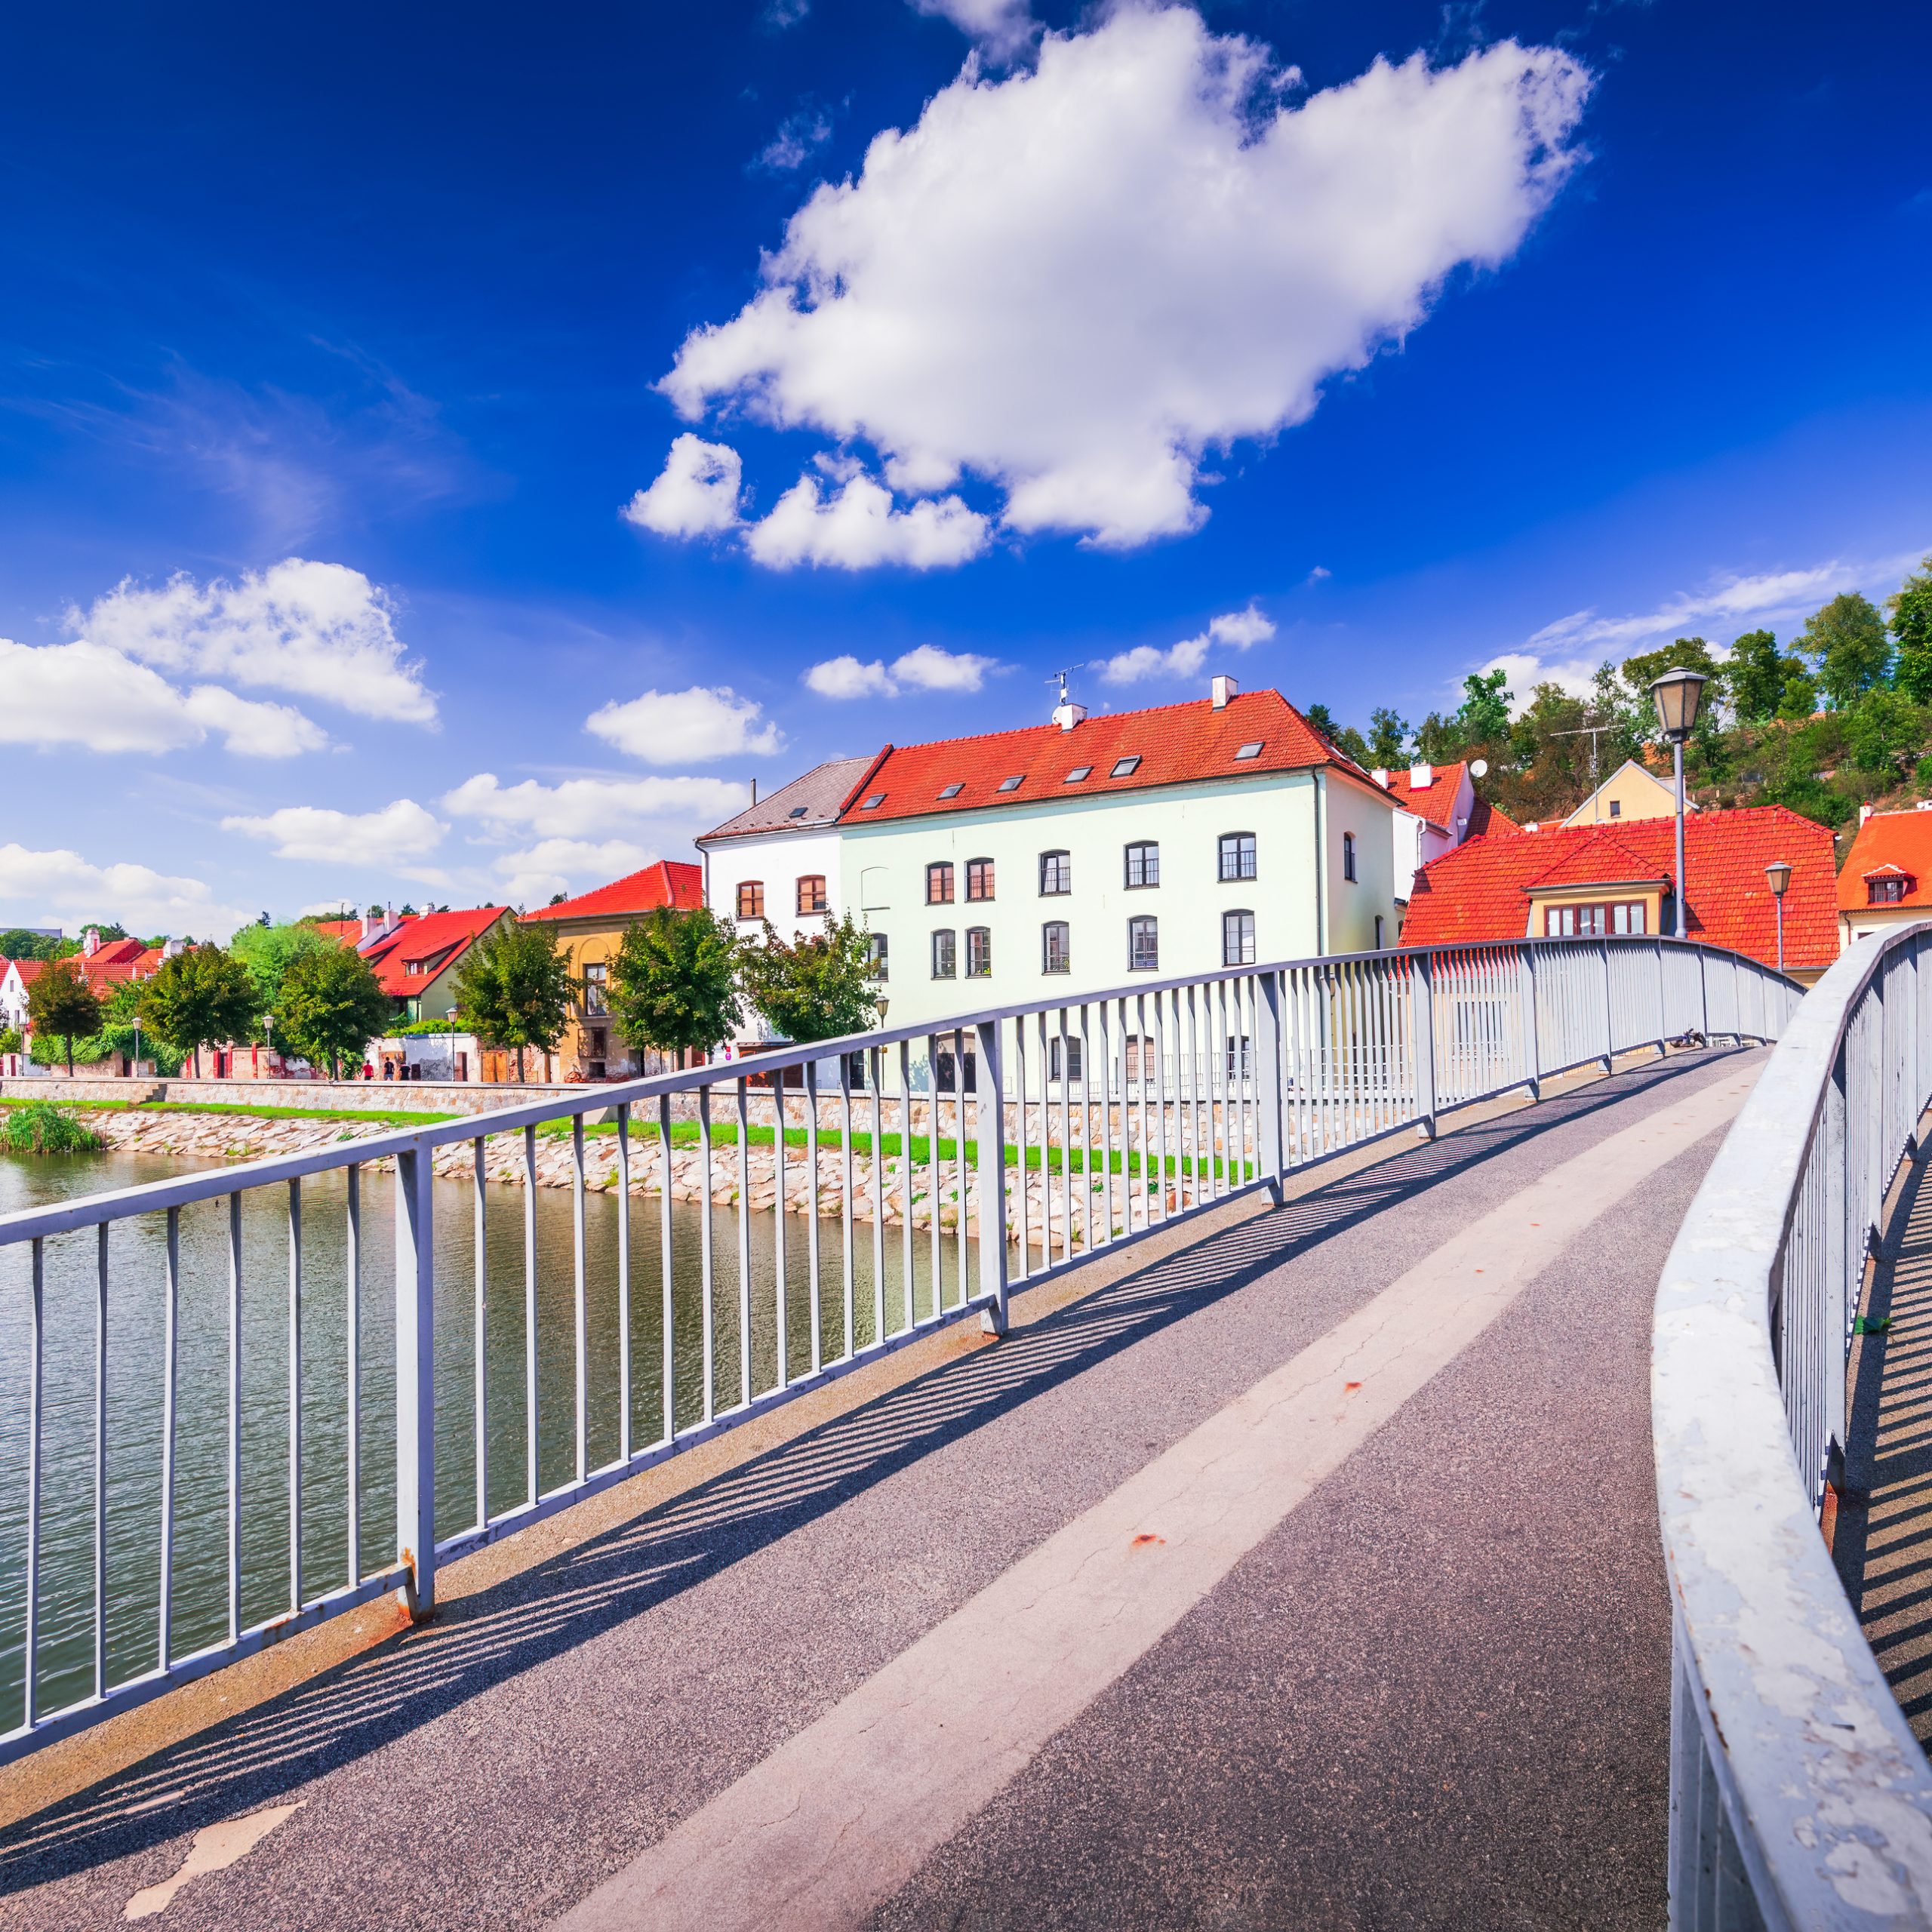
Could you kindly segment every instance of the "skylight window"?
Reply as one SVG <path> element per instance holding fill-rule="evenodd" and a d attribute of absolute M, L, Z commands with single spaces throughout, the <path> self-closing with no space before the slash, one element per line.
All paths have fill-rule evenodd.
<path fill-rule="evenodd" d="M 937 795 L 940 800 L 949 799 L 958 795 L 964 788 L 961 783 L 954 783 L 946 786 Z"/>
<path fill-rule="evenodd" d="M 808 808 L 802 804 L 792 808 L 788 814 L 789 819 L 795 820 L 805 817 Z"/>
<path fill-rule="evenodd" d="M 1233 755 L 1236 761 L 1253 760 L 1259 756 L 1263 748 L 1263 741 L 1251 741 L 1241 746 Z"/>
<path fill-rule="evenodd" d="M 1071 783 L 1083 780 L 1091 775 L 1093 768 L 1090 765 L 1081 765 L 1075 768 L 1066 774 L 1063 782 Z"/>
<path fill-rule="evenodd" d="M 1003 779 L 996 789 L 1001 793 L 1011 792 L 1017 789 L 1023 782 L 1023 774 L 1015 774 Z"/>
<path fill-rule="evenodd" d="M 1141 761 L 1140 755 L 1131 755 L 1117 759 L 1111 768 L 1109 775 L 1115 778 L 1131 775 L 1137 771 Z"/>
<path fill-rule="evenodd" d="M 862 801 L 860 809 L 869 811 L 876 809 L 884 803 L 885 795 L 881 792 L 869 795 Z"/>

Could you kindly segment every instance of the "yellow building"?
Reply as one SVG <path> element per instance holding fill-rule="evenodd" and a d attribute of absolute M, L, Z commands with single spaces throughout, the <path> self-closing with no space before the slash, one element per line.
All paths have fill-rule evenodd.
<path fill-rule="evenodd" d="M 1567 827 L 1674 817 L 1676 808 L 1673 783 L 1655 774 L 1635 759 L 1628 759 L 1561 822 Z M 1687 798 L 1687 811 L 1694 811 L 1697 807 Z"/>

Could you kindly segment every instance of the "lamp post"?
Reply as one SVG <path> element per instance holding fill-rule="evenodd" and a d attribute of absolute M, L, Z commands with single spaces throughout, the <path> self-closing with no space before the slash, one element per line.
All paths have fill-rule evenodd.
<path fill-rule="evenodd" d="M 1686 937 L 1686 891 L 1684 847 L 1685 801 L 1682 746 L 1694 728 L 1706 676 L 1696 671 L 1680 668 L 1667 671 L 1651 683 L 1651 689 L 1660 728 L 1672 746 L 1675 802 L 1675 937 Z"/>
<path fill-rule="evenodd" d="M 1777 917 L 1777 955 L 1778 971 L 1783 975 L 1785 969 L 1783 903 L 1790 881 L 1792 868 L 1789 863 L 1777 860 L 1766 866 L 1766 875 L 1774 900 Z"/>

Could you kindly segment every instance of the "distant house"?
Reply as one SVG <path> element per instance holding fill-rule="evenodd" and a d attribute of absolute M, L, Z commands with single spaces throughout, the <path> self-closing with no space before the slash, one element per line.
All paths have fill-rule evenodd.
<path fill-rule="evenodd" d="M 646 912 L 662 906 L 691 911 L 704 905 L 703 869 L 693 863 L 663 860 L 586 894 L 528 912 L 525 921 L 552 924 L 569 960 L 569 971 L 581 986 L 574 1024 L 566 1031 L 558 1051 L 558 1069 L 563 1079 L 603 1080 L 635 1072 L 666 1070 L 662 1056 L 626 1041 L 611 1018 L 608 1002 L 610 968 L 627 929 Z"/>
<path fill-rule="evenodd" d="M 1479 796 L 1475 789 L 1475 775 L 1466 761 L 1440 765 L 1418 761 L 1404 771 L 1376 768 L 1371 775 L 1395 797 L 1399 808 L 1394 819 L 1395 899 L 1399 913 L 1406 905 L 1414 874 L 1468 840 L 1494 832 L 1514 832 L 1520 829 L 1513 820 Z"/>
<path fill-rule="evenodd" d="M 454 1011 L 457 969 L 471 947 L 493 928 L 512 916 L 506 906 L 485 907 L 369 921 L 368 934 L 355 943 L 355 949 L 371 967 L 383 989 L 393 1001 L 398 1023 L 448 1019 Z"/>
<path fill-rule="evenodd" d="M 1840 945 L 1844 948 L 1870 933 L 1932 918 L 1932 808 L 1922 806 L 1912 811 L 1886 813 L 1863 808 L 1858 828 L 1838 878 L 1837 906 Z"/>
<path fill-rule="evenodd" d="M 1567 828 L 1661 818 L 1675 820 L 1675 801 L 1673 782 L 1654 773 L 1636 759 L 1627 759 L 1586 798 L 1562 823 Z M 1694 802 L 1687 797 L 1687 812 L 1697 810 Z"/>
<path fill-rule="evenodd" d="M 1675 929 L 1675 821 L 1650 818 L 1610 826 L 1556 827 L 1471 841 L 1428 866 L 1417 879 L 1402 939 L 1406 946 L 1511 939 L 1669 934 Z M 1815 980 L 1836 955 L 1835 851 L 1830 832 L 1780 806 L 1703 814 L 1686 821 L 1687 936 L 1776 965 L 1778 915 L 1765 870 L 1775 860 L 1793 867 L 1783 911 L 1786 970 L 1804 983 Z"/>

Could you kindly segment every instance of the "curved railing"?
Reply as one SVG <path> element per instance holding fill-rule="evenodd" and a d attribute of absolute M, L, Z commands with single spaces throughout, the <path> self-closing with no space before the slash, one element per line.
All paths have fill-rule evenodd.
<path fill-rule="evenodd" d="M 1672 1249 L 1660 1287 L 1654 1340 L 1653 1400 L 1662 1536 L 1675 1602 L 1670 1847 L 1671 1924 L 1674 1928 L 1932 1927 L 1932 1772 L 1863 1637 L 1820 1529 L 1820 1506 L 1843 1448 L 1848 1343 L 1887 1203 L 1932 1090 L 1932 924 L 1865 939 L 1843 956 L 1804 998 L 1712 1165 Z"/>

